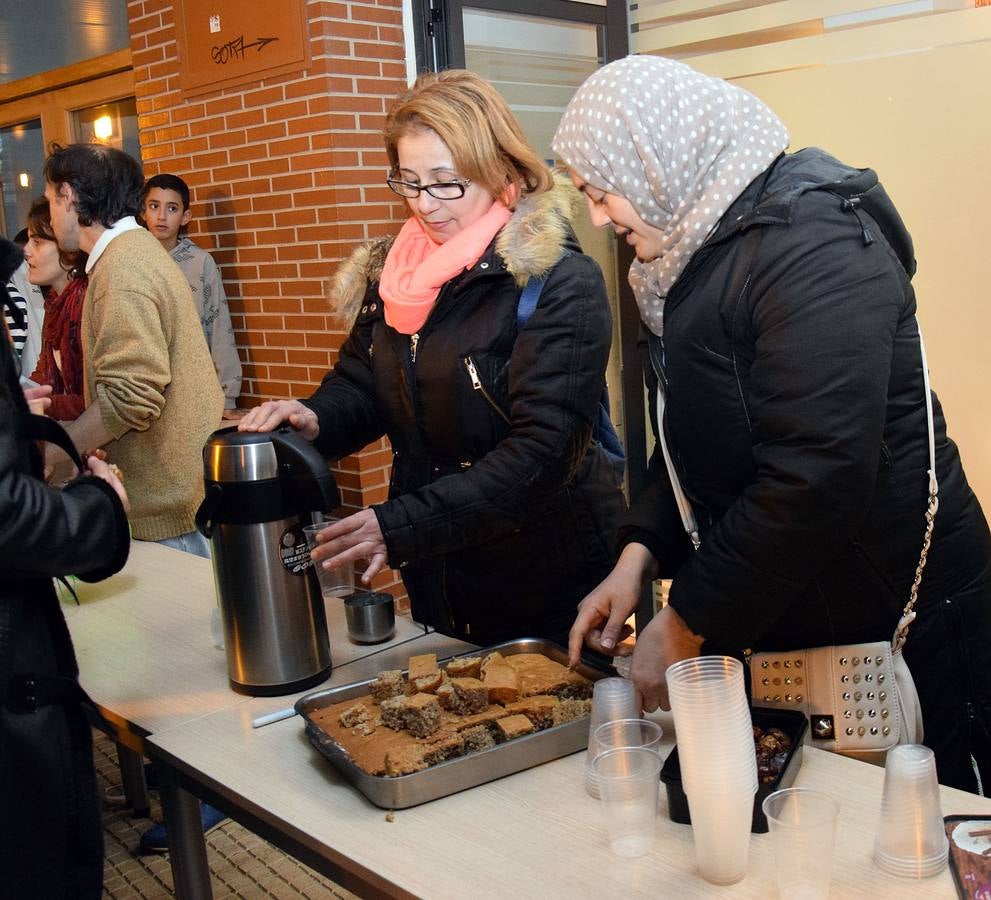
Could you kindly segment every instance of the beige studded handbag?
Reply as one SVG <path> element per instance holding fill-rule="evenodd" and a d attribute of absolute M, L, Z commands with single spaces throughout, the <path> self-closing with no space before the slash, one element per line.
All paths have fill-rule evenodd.
<path fill-rule="evenodd" d="M 929 446 L 929 495 L 923 544 L 909 598 L 891 641 L 828 646 L 791 651 L 754 653 L 750 660 L 753 705 L 802 710 L 809 718 L 812 744 L 822 749 L 882 763 L 885 751 L 898 744 L 922 742 L 923 730 L 920 705 L 912 676 L 901 652 L 916 614 L 914 608 L 931 541 L 938 502 L 932 404 L 925 350 L 919 331 L 926 399 Z"/>
<path fill-rule="evenodd" d="M 801 710 L 810 720 L 810 739 L 815 747 L 883 763 L 883 754 L 895 744 L 921 742 L 923 735 L 921 713 L 915 685 L 899 645 L 915 612 L 911 612 L 901 620 L 893 642 L 884 641 L 803 649 L 792 651 L 754 654 L 750 660 L 753 705 Z"/>

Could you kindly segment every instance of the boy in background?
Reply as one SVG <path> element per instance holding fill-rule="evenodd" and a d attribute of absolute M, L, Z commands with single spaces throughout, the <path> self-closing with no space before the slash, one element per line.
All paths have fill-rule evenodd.
<path fill-rule="evenodd" d="M 146 226 L 178 265 L 188 282 L 225 398 L 223 419 L 239 418 L 234 408 L 241 388 L 242 372 L 228 306 L 219 269 L 209 253 L 199 247 L 185 235 L 191 216 L 189 187 L 180 177 L 170 174 L 159 174 L 146 181 L 143 194 L 143 216 Z"/>

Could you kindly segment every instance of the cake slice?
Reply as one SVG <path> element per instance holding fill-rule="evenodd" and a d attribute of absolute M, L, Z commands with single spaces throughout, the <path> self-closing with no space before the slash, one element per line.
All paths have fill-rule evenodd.
<path fill-rule="evenodd" d="M 437 657 L 435 653 L 430 653 L 412 656 L 409 660 L 408 671 L 409 682 L 413 682 L 417 679 L 433 675 L 438 670 Z"/>
<path fill-rule="evenodd" d="M 379 673 L 374 681 L 369 684 L 369 691 L 373 699 L 379 703 L 389 698 L 406 694 L 406 686 L 401 670 L 387 670 Z"/>
<path fill-rule="evenodd" d="M 414 737 L 425 738 L 437 731 L 440 727 L 441 721 L 441 708 L 437 699 L 434 695 L 423 693 L 417 693 L 407 698 L 402 711 L 402 718 L 405 729 Z"/>
<path fill-rule="evenodd" d="M 480 676 L 484 679 L 485 673 L 489 666 L 493 665 L 506 664 L 506 659 L 499 652 L 494 651 L 482 658 L 480 665 Z"/>
<path fill-rule="evenodd" d="M 385 774 L 390 777 L 396 777 L 421 771 L 430 765 L 425 761 L 422 746 L 418 745 L 391 748 L 386 752 L 384 762 Z"/>
<path fill-rule="evenodd" d="M 520 681 L 516 671 L 504 663 L 493 663 L 486 667 L 482 680 L 488 692 L 488 699 L 490 703 L 499 703 L 504 704 L 514 702 L 520 698 Z"/>
<path fill-rule="evenodd" d="M 341 724 L 345 727 L 353 728 L 370 720 L 370 715 L 365 704 L 358 702 L 341 713 L 339 719 Z"/>
<path fill-rule="evenodd" d="M 438 669 L 427 675 L 411 679 L 411 683 L 416 693 L 436 693 L 437 690 L 446 679 L 445 673 L 442 670 Z"/>
<path fill-rule="evenodd" d="M 463 739 L 464 753 L 466 754 L 478 752 L 489 749 L 496 746 L 495 740 L 489 728 L 485 725 L 476 725 L 460 733 Z"/>
<path fill-rule="evenodd" d="M 534 725 L 527 717 L 521 714 L 515 714 L 498 719 L 495 724 L 495 738 L 500 743 L 535 732 Z"/>
<path fill-rule="evenodd" d="M 451 685 L 450 694 L 444 692 L 445 700 L 450 704 L 447 708 L 456 715 L 468 715 L 484 711 L 488 705 L 488 692 L 483 682 L 473 678 L 452 678 L 442 688 Z"/>
<path fill-rule="evenodd" d="M 429 766 L 454 758 L 460 757 L 465 752 L 463 735 L 455 733 L 444 736 L 439 740 L 429 745 L 425 750 L 423 757 L 424 762 Z"/>
<path fill-rule="evenodd" d="M 380 715 L 382 724 L 394 730 L 402 730 L 404 727 L 404 712 L 408 698 L 404 695 L 385 698 L 380 703 Z"/>
<path fill-rule="evenodd" d="M 559 663 L 539 654 L 518 654 L 505 659 L 506 664 L 513 668 L 519 675 L 522 695 L 549 694 L 564 698 L 573 697 L 585 698 L 591 696 L 593 685 L 589 680 Z"/>
<path fill-rule="evenodd" d="M 553 695 L 534 695 L 506 704 L 505 708 L 508 714 L 523 714 L 533 723 L 536 729 L 540 730 L 550 727 L 554 724 L 554 711 L 561 701 Z"/>
<path fill-rule="evenodd" d="M 446 665 L 446 672 L 449 678 L 464 677 L 479 678 L 481 666 L 481 657 L 463 657 L 450 660 Z"/>

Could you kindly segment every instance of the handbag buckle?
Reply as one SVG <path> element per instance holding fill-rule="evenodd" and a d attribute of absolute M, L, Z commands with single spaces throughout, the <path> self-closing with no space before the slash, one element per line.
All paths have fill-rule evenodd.
<path fill-rule="evenodd" d="M 810 717 L 812 726 L 813 736 L 816 739 L 835 739 L 834 717 L 831 715 L 814 714 Z"/>

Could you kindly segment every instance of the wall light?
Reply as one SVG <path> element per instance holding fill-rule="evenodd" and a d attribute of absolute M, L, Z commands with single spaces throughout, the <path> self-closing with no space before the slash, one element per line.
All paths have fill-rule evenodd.
<path fill-rule="evenodd" d="M 93 123 L 94 134 L 97 139 L 102 140 L 107 140 L 113 135 L 113 123 L 110 115 L 104 115 L 95 119 Z"/>
<path fill-rule="evenodd" d="M 21 172 L 18 177 L 18 181 L 21 188 L 30 188 L 30 177 L 29 173 L 25 172 Z"/>

